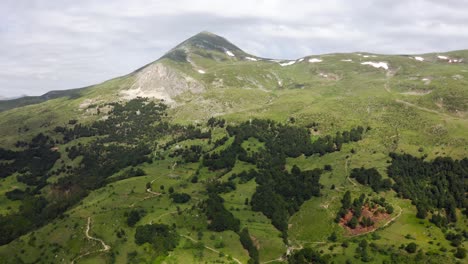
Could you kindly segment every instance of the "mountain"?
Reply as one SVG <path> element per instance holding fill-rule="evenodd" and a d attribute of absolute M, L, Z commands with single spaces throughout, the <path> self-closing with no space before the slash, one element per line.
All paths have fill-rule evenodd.
<path fill-rule="evenodd" d="M 28 105 L 41 103 L 49 100 L 59 98 L 66 97 L 71 98 L 75 98 L 79 96 L 79 91 L 85 88 L 79 89 L 73 89 L 61 91 L 52 91 L 40 96 L 24 96 L 17 98 L 12 99 L 4 98 L 6 99 L 1 99 L 0 104 L 0 112 Z"/>
<path fill-rule="evenodd" d="M 198 68 L 191 57 L 202 57 L 218 61 L 228 61 L 229 57 L 233 57 L 254 58 L 255 57 L 244 52 L 239 48 L 220 36 L 207 32 L 201 32 L 178 45 L 158 60 L 137 70 L 129 75 L 130 78 L 134 77 L 136 80 L 131 89 L 120 95 L 126 98 L 134 98 L 138 96 L 154 97 L 168 101 L 172 101 L 172 97 L 178 96 L 181 92 L 191 91 L 198 92 L 204 90 L 204 85 L 200 83 L 195 79 L 173 69 L 162 62 L 166 59 L 176 62 L 193 64 L 194 68 Z M 40 96 L 28 96 L 2 102 L 0 102 L 0 112 L 11 109 L 23 106 L 40 103 L 53 99 L 60 98 L 76 98 L 84 88 L 61 91 L 53 91 Z M 198 71 L 203 71 L 199 68 Z"/>
<path fill-rule="evenodd" d="M 468 80 L 468 50 L 410 55 L 387 55 L 362 52 L 310 55 L 292 60 L 277 60 L 251 55 L 220 36 L 207 32 L 201 32 L 178 45 L 157 60 L 126 75 L 89 87 L 0 102 L 0 258 L 6 263 L 48 263 L 52 262 L 91 263 L 304 263 L 384 262 L 389 263 L 456 263 L 462 259 L 466 249 L 468 145 L 467 130 Z"/>
<path fill-rule="evenodd" d="M 187 57 L 188 56 L 193 53 L 201 56 L 205 56 L 209 58 L 214 58 L 209 55 L 210 52 L 215 52 L 228 55 L 232 57 L 239 56 L 250 56 L 238 47 L 228 41 L 224 38 L 216 35 L 212 33 L 204 31 L 190 38 L 178 45 L 173 49 L 163 56 L 163 58 L 168 58 L 177 61 L 188 62 Z"/>

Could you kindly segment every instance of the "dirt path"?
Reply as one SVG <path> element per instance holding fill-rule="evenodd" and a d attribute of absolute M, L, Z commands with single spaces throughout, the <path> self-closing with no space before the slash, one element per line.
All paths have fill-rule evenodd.
<path fill-rule="evenodd" d="M 285 258 L 282 256 L 276 259 L 270 260 L 265 262 L 261 262 L 261 264 L 265 264 L 273 262 L 281 262 L 285 261 Z"/>
<path fill-rule="evenodd" d="M 424 111 L 437 114 L 442 115 L 446 117 L 453 117 L 451 116 L 446 114 L 438 111 L 434 110 L 419 106 L 409 102 L 402 100 L 398 99 L 394 100 L 399 103 L 404 104 L 410 107 L 411 107 Z"/>
<path fill-rule="evenodd" d="M 372 233 L 378 230 L 386 227 L 390 224 L 392 223 L 400 217 L 403 211 L 403 209 L 399 206 L 397 206 L 399 210 L 399 213 L 395 216 L 389 220 L 382 226 L 373 230 L 368 231 L 364 233 L 359 234 L 350 236 L 351 237 L 355 237 L 365 235 L 371 233 Z M 296 240 L 294 241 L 299 242 L 299 246 L 297 247 L 289 246 L 286 253 L 288 256 L 294 250 L 299 250 L 303 248 L 301 242 L 305 243 L 320 244 L 327 244 L 327 242 L 325 241 L 317 241 L 313 242 L 307 241 Z M 272 260 L 266 262 L 262 262 L 262 264 L 265 264 L 270 263 L 276 261 L 285 261 L 285 257 L 280 257 L 280 258 Z"/>
<path fill-rule="evenodd" d="M 112 248 L 110 246 L 106 244 L 103 240 L 95 237 L 92 237 L 89 233 L 91 226 L 91 217 L 88 217 L 87 222 L 87 226 L 85 231 L 85 235 L 87 239 L 96 241 L 102 244 L 103 249 L 98 250 L 94 251 L 89 251 L 79 256 L 72 260 L 71 264 L 73 264 L 79 259 L 93 253 L 104 252 L 108 251 Z"/>
<path fill-rule="evenodd" d="M 167 215 L 174 214 L 178 213 L 178 211 L 171 211 L 173 212 L 168 212 L 160 215 L 154 220 L 157 220 Z"/>
<path fill-rule="evenodd" d="M 348 181 L 351 182 L 356 188 L 357 184 L 355 182 L 350 179 L 348 172 L 348 165 L 349 159 L 346 159 L 345 164 L 345 170 L 346 176 Z"/>
<path fill-rule="evenodd" d="M 437 114 L 442 115 L 446 117 L 453 117 L 451 116 L 446 114 L 435 110 L 423 107 L 417 105 L 403 100 L 397 99 L 394 100 L 399 103 L 404 104 L 410 107 L 416 108 L 420 110 L 428 112 Z M 394 74 L 400 70 L 400 68 L 399 68 L 394 72 L 387 72 L 386 77 L 386 81 L 384 85 L 384 88 L 386 92 L 391 93 L 391 89 L 389 83 L 390 79 L 394 76 Z"/>
<path fill-rule="evenodd" d="M 335 196 L 331 197 L 331 199 L 324 203 L 321 203 L 320 206 L 321 207 L 328 210 L 330 204 L 337 198 L 338 198 L 338 196 Z"/>
<path fill-rule="evenodd" d="M 401 215 L 403 211 L 403 209 L 399 206 L 398 205 L 399 211 L 399 212 L 396 216 L 391 219 L 386 223 L 382 226 L 382 228 L 387 226 L 401 216 Z"/>
<path fill-rule="evenodd" d="M 162 193 L 154 192 L 150 189 L 152 188 L 148 188 L 146 191 L 149 193 L 150 193 L 156 196 L 160 196 L 161 194 Z"/>
<path fill-rule="evenodd" d="M 162 195 L 162 193 L 152 191 L 152 189 L 147 187 L 146 192 L 152 195 L 148 196 L 147 196 L 140 200 L 134 203 L 129 205 L 130 208 L 133 208 L 135 205 L 135 203 L 139 203 L 148 199 Z M 152 180 L 150 183 L 153 184 L 159 177 L 157 178 Z"/>
<path fill-rule="evenodd" d="M 390 70 L 386 72 L 386 80 L 384 86 L 385 91 L 389 93 L 391 93 L 391 89 L 389 84 L 390 80 L 396 73 L 400 68 L 398 68 L 398 69 L 394 71 Z"/>
<path fill-rule="evenodd" d="M 185 235 L 180 235 L 180 236 L 190 240 L 193 242 L 197 243 L 199 241 L 197 241 L 189 236 Z M 221 252 L 217 250 L 212 248 L 205 245 L 204 247 L 209 250 L 218 254 Z M 239 264 L 242 264 L 242 262 L 241 262 L 236 258 L 233 257 L 231 258 Z"/>
<path fill-rule="evenodd" d="M 389 93 L 391 93 L 390 86 L 389 88 L 388 82 L 388 80 L 384 85 L 384 89 Z"/>
<path fill-rule="evenodd" d="M 162 195 L 161 193 L 152 191 L 152 190 L 151 186 L 149 186 L 151 187 L 146 190 L 147 192 L 155 195 L 158 196 Z M 154 179 L 149 183 L 152 185 L 158 178 L 159 180 L 159 177 L 158 177 Z"/>

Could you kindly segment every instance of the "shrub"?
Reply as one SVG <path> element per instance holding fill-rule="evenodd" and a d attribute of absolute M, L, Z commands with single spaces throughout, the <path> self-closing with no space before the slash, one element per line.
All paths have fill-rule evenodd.
<path fill-rule="evenodd" d="M 409 253 L 415 253 L 417 249 L 417 244 L 413 242 L 409 243 L 405 248 L 405 250 Z"/>

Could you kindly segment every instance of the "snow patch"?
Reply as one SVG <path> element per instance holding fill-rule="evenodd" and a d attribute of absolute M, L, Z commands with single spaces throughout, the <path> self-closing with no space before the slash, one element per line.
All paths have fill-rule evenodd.
<path fill-rule="evenodd" d="M 416 60 L 419 61 L 424 61 L 424 58 L 417 56 L 413 58 Z"/>
<path fill-rule="evenodd" d="M 389 68 L 387 63 L 383 62 L 363 62 L 360 64 L 365 65 L 370 65 L 376 68 L 385 68 L 383 69 L 388 70 L 388 68 Z"/>
<path fill-rule="evenodd" d="M 438 58 L 443 60 L 447 60 L 449 58 L 446 56 L 442 56 L 441 55 L 437 56 Z"/>
<path fill-rule="evenodd" d="M 249 57 L 245 57 L 245 59 L 252 61 L 257 61 L 257 59 L 255 58 Z"/>
<path fill-rule="evenodd" d="M 463 62 L 463 59 L 451 59 L 450 58 L 449 63 L 459 63 Z"/>
<path fill-rule="evenodd" d="M 301 62 L 305 59 L 303 58 L 301 58 L 297 61 L 300 62 Z"/>
<path fill-rule="evenodd" d="M 289 66 L 294 64 L 295 63 L 297 62 L 295 61 L 288 61 L 290 62 L 280 63 L 279 64 L 284 67 L 285 66 Z"/>
<path fill-rule="evenodd" d="M 424 77 L 426 78 L 422 78 L 421 80 L 425 85 L 429 85 L 431 83 L 431 79 L 433 78 Z"/>
<path fill-rule="evenodd" d="M 235 56 L 231 51 L 227 50 L 225 52 L 228 56 L 232 57 L 236 57 Z"/>
<path fill-rule="evenodd" d="M 343 59 L 340 61 L 347 62 L 352 62 L 352 59 Z"/>
<path fill-rule="evenodd" d="M 207 73 L 203 70 L 199 69 L 198 71 L 200 74 L 204 74 Z"/>
<path fill-rule="evenodd" d="M 321 62 L 324 60 L 316 58 L 312 58 L 308 60 L 310 61 L 308 62 L 313 63 Z"/>

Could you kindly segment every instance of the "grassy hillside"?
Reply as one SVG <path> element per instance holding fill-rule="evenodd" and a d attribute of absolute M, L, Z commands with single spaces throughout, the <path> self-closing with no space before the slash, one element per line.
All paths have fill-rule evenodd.
<path fill-rule="evenodd" d="M 0 113 L 0 148 L 18 151 L 28 149 L 20 142 L 30 142 L 39 132 L 49 136 L 53 147 L 60 155 L 48 172 L 45 185 L 27 185 L 21 178 L 24 173 L 21 169 L 0 179 L 0 215 L 6 216 L 23 212 L 26 200 L 8 199 L 6 194 L 16 189 L 47 200 L 50 206 L 62 200 L 70 202 L 64 211 L 0 247 L 0 259 L 7 263 L 247 263 L 252 254 L 241 241 L 241 230 L 246 227 L 258 253 L 259 263 L 288 263 L 286 255 L 311 247 L 328 261 L 360 263 L 457 263 L 455 252 L 468 247 L 466 235 L 456 243 L 446 238 L 450 233 L 467 234 L 466 207 L 456 207 L 457 221 L 440 227 L 430 221 L 432 215 L 446 214 L 447 208 L 431 208 L 426 218 L 418 218 L 415 202 L 397 192 L 395 187 L 377 192 L 349 177 L 354 168 L 375 168 L 385 180 L 389 178 L 387 167 L 393 162 L 390 153 L 406 153 L 430 162 L 439 157 L 450 157 L 455 160 L 467 159 L 468 51 L 403 56 L 358 53 L 309 56 L 292 61 L 276 61 L 249 55 L 220 37 L 203 32 L 181 44 L 153 64 L 164 65 L 158 79 L 172 84 L 176 91 L 186 80 L 204 87 L 202 92 L 186 89 L 171 96 L 168 109 L 160 116 L 143 112 L 146 103 L 126 105 L 121 91 L 153 89 L 152 82 L 146 87 L 135 87 L 146 68 L 83 90 L 37 103 L 23 106 L 23 101 L 10 102 Z M 262 184 L 261 175 L 245 181 L 236 176 L 251 169 L 262 172 L 261 157 L 250 163 L 235 155 L 233 167 L 213 169 L 206 161 L 212 154 L 228 153 L 238 143 L 240 147 L 235 151 L 254 157 L 270 152 L 284 159 L 284 166 L 276 169 L 289 176 L 297 166 L 302 172 L 320 169 L 320 193 L 297 203 L 297 208 L 289 207 L 286 229 L 282 231 L 266 213 L 254 208 L 252 200 Z M 283 154 L 288 144 L 277 150 L 275 137 L 258 135 L 235 141 L 242 137 L 229 131 L 255 119 L 269 120 L 295 131 L 308 131 L 307 145 L 358 127 L 365 128 L 361 138 L 324 153 Z M 355 200 L 363 194 L 370 200 L 383 198 L 394 210 L 375 222 L 372 227 L 357 233 L 334 221 L 342 205 L 343 195 L 348 191 Z M 210 225 L 213 221 L 207 213 L 206 204 L 210 197 L 210 183 L 215 180 L 221 183 L 233 183 L 236 189 L 217 193 L 227 214 L 239 221 L 239 230 L 213 231 Z M 176 248 L 163 253 L 150 243 L 138 245 L 135 237 L 138 227 L 159 223 L 175 229 L 179 238 Z M 97 162 L 97 171 L 85 170 L 87 157 L 99 157 L 108 152 L 107 158 L 118 170 L 107 173 Z M 170 191 L 189 194 L 191 198 L 187 203 L 175 203 Z M 145 211 L 134 227 L 127 224 L 129 213 Z M 93 135 L 77 136 L 77 124 L 95 129 Z M 74 129 L 76 134 L 67 140 L 57 126 Z M 148 149 L 139 161 L 133 149 L 142 146 Z M 222 126 L 207 123 L 212 116 L 225 121 Z M 75 158 L 70 156 L 70 147 L 84 147 Z M 406 248 L 412 242 L 417 244 L 416 253 L 410 253 Z M 191 150 L 191 146 L 200 147 L 199 157 Z M 15 161 L 11 159 L 0 159 L 2 166 Z M 121 102 L 123 111 L 116 113 L 116 102 Z M 144 170 L 144 175 L 131 174 L 136 169 Z M 196 155 L 196 159 L 187 161 L 185 155 Z M 378 68 L 365 62 L 380 63 Z M 297 133 L 286 140 L 294 141 Z M 121 147 L 122 153 L 110 147 Z M 93 150 L 103 150 L 97 154 Z"/>

